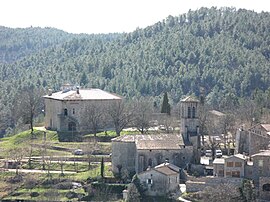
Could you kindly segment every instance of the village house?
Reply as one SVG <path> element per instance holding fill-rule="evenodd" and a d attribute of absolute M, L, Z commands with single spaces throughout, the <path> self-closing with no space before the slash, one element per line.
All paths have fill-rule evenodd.
<path fill-rule="evenodd" d="M 259 152 L 262 150 L 266 150 L 268 147 L 270 139 L 270 124 L 257 124 L 246 130 L 242 127 L 237 131 L 236 136 L 236 144 L 235 153 L 239 153 L 246 154 L 250 155 L 250 156 Z"/>
<path fill-rule="evenodd" d="M 62 134 L 66 135 L 70 134 L 74 135 L 83 134 L 91 132 L 90 124 L 85 122 L 87 114 L 84 112 L 91 107 L 99 110 L 103 110 L 111 104 L 121 101 L 122 99 L 121 97 L 111 93 L 98 89 L 79 89 L 79 87 L 74 89 L 71 85 L 64 85 L 61 91 L 55 93 L 49 92 L 49 95 L 44 96 L 45 104 L 45 127 L 49 129 L 55 130 Z M 108 120 L 103 121 L 108 123 L 104 127 L 112 127 Z M 103 126 L 99 129 L 104 129 Z"/>
<path fill-rule="evenodd" d="M 168 163 L 163 163 L 153 168 L 149 168 L 145 171 L 138 174 L 138 179 L 139 177 L 140 181 L 146 190 L 146 195 L 155 196 L 164 196 L 167 194 L 171 193 L 175 193 L 180 190 L 179 189 L 179 172 L 180 168 L 172 164 Z"/>

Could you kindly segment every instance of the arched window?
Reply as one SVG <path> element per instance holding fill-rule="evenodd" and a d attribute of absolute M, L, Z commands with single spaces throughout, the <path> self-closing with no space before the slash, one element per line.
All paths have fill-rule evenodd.
<path fill-rule="evenodd" d="M 67 116 L 68 115 L 68 111 L 65 107 L 64 111 L 64 115 Z"/>
<path fill-rule="evenodd" d="M 196 108 L 194 106 L 192 109 L 192 118 L 195 118 L 196 114 Z"/>
<path fill-rule="evenodd" d="M 263 188 L 263 191 L 270 191 L 270 184 L 264 184 L 262 188 Z"/>
<path fill-rule="evenodd" d="M 188 107 L 188 118 L 191 118 L 191 109 L 192 108 Z"/>
<path fill-rule="evenodd" d="M 72 122 L 69 122 L 68 125 L 68 131 L 76 131 L 76 123 Z"/>

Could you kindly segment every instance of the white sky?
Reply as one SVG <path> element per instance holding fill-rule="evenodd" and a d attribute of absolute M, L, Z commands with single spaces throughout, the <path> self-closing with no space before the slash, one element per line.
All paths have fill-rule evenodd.
<path fill-rule="evenodd" d="M 265 11 L 270 11 L 270 0 L 0 0 L 0 26 L 13 27 L 11 28 L 21 27 L 21 28 L 33 26 L 34 27 L 54 27 L 72 33 L 101 33 L 124 32 L 129 32 L 133 31 L 137 28 L 144 28 L 164 19 L 169 15 L 176 16 L 188 12 L 188 9 L 195 10 L 203 6 L 208 7 L 215 6 L 219 8 L 224 6 L 240 8 L 244 8 L 258 12 Z"/>

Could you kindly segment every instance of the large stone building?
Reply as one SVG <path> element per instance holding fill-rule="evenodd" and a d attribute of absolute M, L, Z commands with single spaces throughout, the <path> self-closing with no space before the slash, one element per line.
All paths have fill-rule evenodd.
<path fill-rule="evenodd" d="M 57 132 L 67 134 L 71 133 L 76 134 L 80 134 L 84 133 L 91 132 L 91 127 L 89 123 L 85 123 L 85 120 L 87 120 L 87 110 L 92 109 L 97 110 L 103 110 L 111 104 L 122 100 L 122 98 L 118 96 L 99 89 L 79 89 L 78 86 L 75 90 L 69 85 L 64 86 L 62 91 L 54 93 L 50 93 L 44 97 L 45 103 L 45 127 L 54 130 L 59 131 Z M 107 127 L 111 126 L 110 124 L 106 124 Z"/>
<path fill-rule="evenodd" d="M 181 129 L 180 134 L 162 134 L 140 135 L 128 135 L 122 136 L 112 139 L 112 164 L 114 173 L 118 173 L 125 169 L 132 173 L 134 172 L 139 173 L 146 170 L 150 166 L 151 168 L 167 161 L 181 168 L 186 168 L 187 164 L 192 163 L 199 163 L 200 151 L 199 113 L 199 101 L 191 96 L 181 100 Z"/>
<path fill-rule="evenodd" d="M 235 153 L 239 153 L 246 154 L 250 155 L 250 156 L 259 152 L 262 150 L 264 150 L 268 149 L 268 146 L 270 142 L 270 124 L 258 124 L 246 130 L 243 128 L 241 128 L 237 131 L 236 136 L 236 144 Z"/>
<path fill-rule="evenodd" d="M 181 135 L 171 134 L 155 134 L 151 135 L 126 135 L 122 136 L 112 139 L 112 169 L 114 173 L 119 173 L 125 169 L 129 171 L 129 173 L 139 173 L 145 171 L 149 167 L 153 167 L 158 165 L 167 161 L 181 168 L 185 168 L 192 158 L 193 152 L 193 147 L 191 146 L 185 145 L 183 139 Z"/>

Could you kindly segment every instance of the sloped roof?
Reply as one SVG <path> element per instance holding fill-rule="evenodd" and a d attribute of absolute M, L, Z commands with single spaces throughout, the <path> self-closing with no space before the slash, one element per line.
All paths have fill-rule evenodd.
<path fill-rule="evenodd" d="M 200 101 L 196 98 L 192 96 L 187 96 L 187 97 L 181 100 L 181 102 L 198 102 Z"/>
<path fill-rule="evenodd" d="M 242 154 L 235 154 L 235 155 L 227 157 L 226 160 L 232 158 L 238 158 L 244 160 L 248 159 L 246 158 L 248 157 Z"/>
<path fill-rule="evenodd" d="M 215 110 L 210 110 L 209 112 L 212 114 L 220 117 L 225 116 L 225 114 L 219 111 Z"/>
<path fill-rule="evenodd" d="M 262 127 L 268 132 L 270 132 L 270 124 L 261 124 Z"/>
<path fill-rule="evenodd" d="M 180 168 L 177 166 L 173 164 L 167 162 L 160 164 L 154 167 L 157 168 L 158 168 L 166 166 L 175 171 L 175 172 L 179 172 Z"/>
<path fill-rule="evenodd" d="M 167 166 L 160 166 L 162 167 L 155 168 L 153 168 L 157 171 L 166 175 L 178 175 L 178 172 L 174 171 L 174 170 Z"/>
<path fill-rule="evenodd" d="M 270 150 L 267 150 L 260 152 L 253 155 L 252 156 L 252 157 L 257 156 L 270 156 Z"/>
<path fill-rule="evenodd" d="M 225 162 L 226 161 L 222 158 L 215 158 L 213 162 L 213 164 L 224 164 Z"/>
<path fill-rule="evenodd" d="M 133 142 L 135 143 L 138 150 L 149 149 L 169 149 L 171 150 L 176 149 L 180 149 L 180 147 L 184 145 L 182 135 L 176 134 L 154 134 L 152 135 L 126 135 L 115 138 L 112 139 L 113 142 Z"/>
<path fill-rule="evenodd" d="M 108 92 L 104 91 L 100 89 L 80 89 L 78 94 L 76 90 L 62 91 L 57 92 L 50 95 L 42 96 L 45 98 L 59 100 L 119 100 L 123 99 L 121 97 Z"/>

